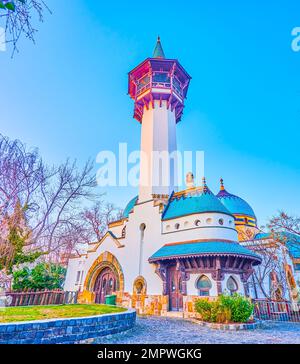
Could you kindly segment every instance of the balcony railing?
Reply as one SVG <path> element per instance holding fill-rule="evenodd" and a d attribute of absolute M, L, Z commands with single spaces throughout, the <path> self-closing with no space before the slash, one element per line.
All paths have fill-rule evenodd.
<path fill-rule="evenodd" d="M 169 82 L 156 82 L 152 81 L 154 82 L 149 82 L 138 89 L 136 93 L 136 97 L 140 96 L 142 94 L 146 91 L 150 89 L 150 88 L 154 88 L 169 89 L 173 88 L 178 95 L 182 97 L 183 95 L 182 90 L 173 84 Z"/>

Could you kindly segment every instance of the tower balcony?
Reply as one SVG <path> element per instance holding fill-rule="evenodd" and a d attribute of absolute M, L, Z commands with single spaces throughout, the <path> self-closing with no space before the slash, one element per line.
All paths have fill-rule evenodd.
<path fill-rule="evenodd" d="M 134 110 L 134 118 L 140 122 L 142 122 L 144 108 L 154 107 L 154 101 L 158 101 L 161 107 L 163 102 L 166 102 L 167 108 L 175 112 L 176 122 L 180 121 L 183 111 L 184 105 L 184 101 L 186 97 L 190 80 L 191 78 L 177 60 L 161 58 L 148 58 L 142 63 L 129 73 L 129 87 L 128 92 L 131 98 L 135 101 Z"/>

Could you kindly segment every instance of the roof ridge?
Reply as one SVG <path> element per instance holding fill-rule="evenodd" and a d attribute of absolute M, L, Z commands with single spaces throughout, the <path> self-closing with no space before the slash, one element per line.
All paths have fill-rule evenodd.
<path fill-rule="evenodd" d="M 161 219 L 163 219 L 165 214 L 167 211 L 170 205 L 170 203 L 172 199 L 174 194 L 174 190 L 173 190 L 168 200 L 168 202 L 163 211 Z"/>

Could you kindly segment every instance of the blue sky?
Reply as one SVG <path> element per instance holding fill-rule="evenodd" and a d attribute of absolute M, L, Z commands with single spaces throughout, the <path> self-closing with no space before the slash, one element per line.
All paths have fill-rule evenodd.
<path fill-rule="evenodd" d="M 152 3 L 133 1 L 106 2 L 93 0 L 63 1 L 47 0 L 53 15 L 45 14 L 45 22 L 40 24 L 35 46 L 26 39 L 19 43 L 20 52 L 12 60 L 9 52 L 0 52 L 0 86 L 2 91 L 0 109 L 0 132 L 12 138 L 19 138 L 29 146 L 36 146 L 48 163 L 59 163 L 68 157 L 78 159 L 80 164 L 89 158 L 95 159 L 100 150 L 117 150 L 119 142 L 128 142 L 130 150 L 138 150 L 140 141 L 140 124 L 132 118 L 134 105 L 127 95 L 127 72 L 152 53 L 158 33 L 160 34 L 166 57 L 178 58 L 193 78 L 190 87 L 183 120 L 178 125 L 178 149 L 183 150 L 205 150 L 205 172 L 208 184 L 213 191 L 218 192 L 219 178 L 223 176 L 227 190 L 244 198 L 251 204 L 261 225 L 280 208 L 300 216 L 300 196 L 299 191 L 300 169 L 299 147 L 300 115 L 300 53 L 291 51 L 292 29 L 300 24 L 300 3 L 295 0 L 266 2 L 254 1 L 248 3 L 237 1 L 179 1 Z M 135 193 L 134 188 L 101 188 L 98 193 L 107 192 L 107 199 L 122 207 Z"/>

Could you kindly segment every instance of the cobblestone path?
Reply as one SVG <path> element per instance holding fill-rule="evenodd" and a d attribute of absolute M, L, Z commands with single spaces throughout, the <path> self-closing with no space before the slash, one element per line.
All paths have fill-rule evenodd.
<path fill-rule="evenodd" d="M 269 322 L 264 323 L 262 328 L 246 331 L 222 331 L 206 328 L 194 323 L 180 319 L 156 317 L 138 317 L 135 328 L 127 332 L 95 340 L 95 343 L 102 344 L 118 343 L 131 344 L 145 344 L 160 343 L 181 344 L 196 343 L 200 344 L 221 343 L 235 343 L 248 344 L 255 343 L 259 344 L 270 343 L 276 344 L 283 343 L 295 343 L 300 344 L 300 324 L 289 323 Z"/>

